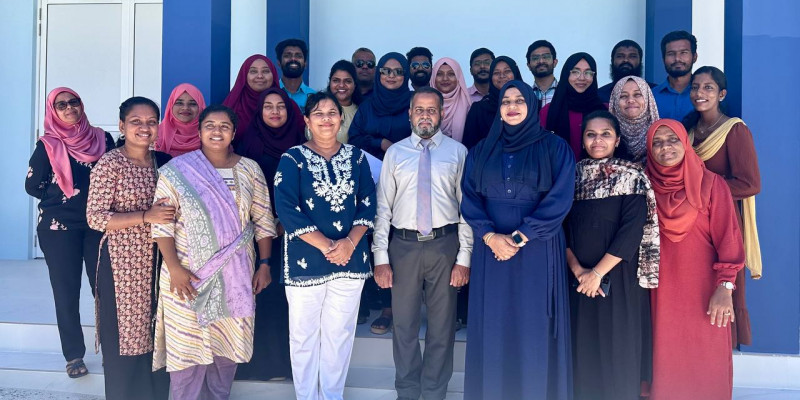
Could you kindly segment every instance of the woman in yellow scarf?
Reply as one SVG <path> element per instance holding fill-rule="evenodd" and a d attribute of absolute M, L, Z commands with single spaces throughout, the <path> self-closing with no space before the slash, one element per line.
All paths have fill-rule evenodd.
<path fill-rule="evenodd" d="M 751 132 L 740 118 L 726 116 L 720 106 L 727 94 L 727 81 L 724 73 L 716 67 L 706 66 L 700 68 L 693 74 L 690 89 L 690 97 L 695 109 L 684 121 L 695 151 L 704 162 L 707 169 L 723 177 L 730 188 L 743 235 L 746 257 L 746 266 L 749 270 L 753 279 L 759 279 L 762 273 L 761 256 L 755 217 L 755 196 L 762 189 L 756 152 Z M 735 317 L 732 332 L 732 343 L 735 349 L 741 344 L 749 345 L 751 341 L 750 323 L 745 301 L 745 276 L 743 268 L 737 276 L 733 298 Z"/>

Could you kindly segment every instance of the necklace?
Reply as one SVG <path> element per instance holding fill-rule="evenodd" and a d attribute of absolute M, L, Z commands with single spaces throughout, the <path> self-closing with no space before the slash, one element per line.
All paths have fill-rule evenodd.
<path fill-rule="evenodd" d="M 715 123 L 705 128 L 701 128 L 699 123 L 698 121 L 697 128 L 702 137 L 706 138 L 706 133 L 712 129 L 710 128 L 712 128 L 718 124 L 724 115 L 725 114 L 721 113 L 720 114 L 719 118 L 715 121 Z"/>

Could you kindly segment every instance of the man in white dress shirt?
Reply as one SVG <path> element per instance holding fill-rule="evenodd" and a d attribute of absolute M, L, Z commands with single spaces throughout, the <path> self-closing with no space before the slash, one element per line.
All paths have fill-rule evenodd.
<path fill-rule="evenodd" d="M 394 316 L 393 351 L 396 373 L 395 385 L 399 399 L 444 399 L 453 369 L 453 354 L 457 289 L 468 282 L 473 238 L 471 229 L 460 216 L 461 188 L 460 184 L 467 150 L 463 145 L 441 133 L 439 125 L 443 115 L 443 97 L 435 88 L 423 87 L 414 92 L 409 112 L 413 135 L 392 145 L 385 154 L 377 191 L 378 212 L 375 224 L 373 250 L 375 266 L 375 279 L 379 286 L 392 289 L 392 307 Z M 423 300 L 427 309 L 427 327 L 424 357 L 421 352 L 418 338 Z"/>

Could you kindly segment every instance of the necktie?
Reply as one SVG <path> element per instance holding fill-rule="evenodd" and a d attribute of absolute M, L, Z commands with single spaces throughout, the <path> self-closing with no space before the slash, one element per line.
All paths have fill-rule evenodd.
<path fill-rule="evenodd" d="M 420 155 L 418 167 L 417 204 L 417 230 L 424 235 L 429 235 L 432 230 L 431 186 L 431 161 L 429 147 L 430 143 L 430 139 L 422 139 L 420 143 L 423 147 Z"/>

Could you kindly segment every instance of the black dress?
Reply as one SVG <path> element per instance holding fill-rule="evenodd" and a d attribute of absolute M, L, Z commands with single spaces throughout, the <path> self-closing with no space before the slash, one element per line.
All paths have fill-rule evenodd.
<path fill-rule="evenodd" d="M 284 287 L 280 282 L 282 251 L 282 237 L 275 237 L 273 241 L 269 265 L 272 280 L 269 286 L 256 295 L 256 310 L 254 324 L 253 355 L 248 363 L 239 364 L 235 376 L 235 380 L 260 380 L 264 381 L 278 377 L 291 378 L 291 363 L 289 349 L 289 334 L 288 305 Z M 273 214 L 275 213 L 274 200 L 274 178 L 279 159 L 265 154 L 258 158 L 254 158 L 261 168 L 267 182 Z M 243 149 L 237 149 L 237 153 L 243 154 Z M 256 260 L 261 259 L 261 255 L 257 255 Z"/>
<path fill-rule="evenodd" d="M 648 290 L 639 286 L 637 276 L 639 249 L 647 216 L 646 198 L 641 195 L 628 195 L 589 200 L 575 201 L 566 222 L 568 246 L 584 268 L 592 268 L 608 253 L 619 257 L 623 260 L 606 275 L 610 278 L 610 292 L 605 298 L 598 296 L 593 299 L 576 292 L 577 282 L 573 276 L 570 294 L 573 343 L 574 399 L 613 400 L 639 399 L 642 382 L 650 381 L 651 359 L 651 334 Z"/>

